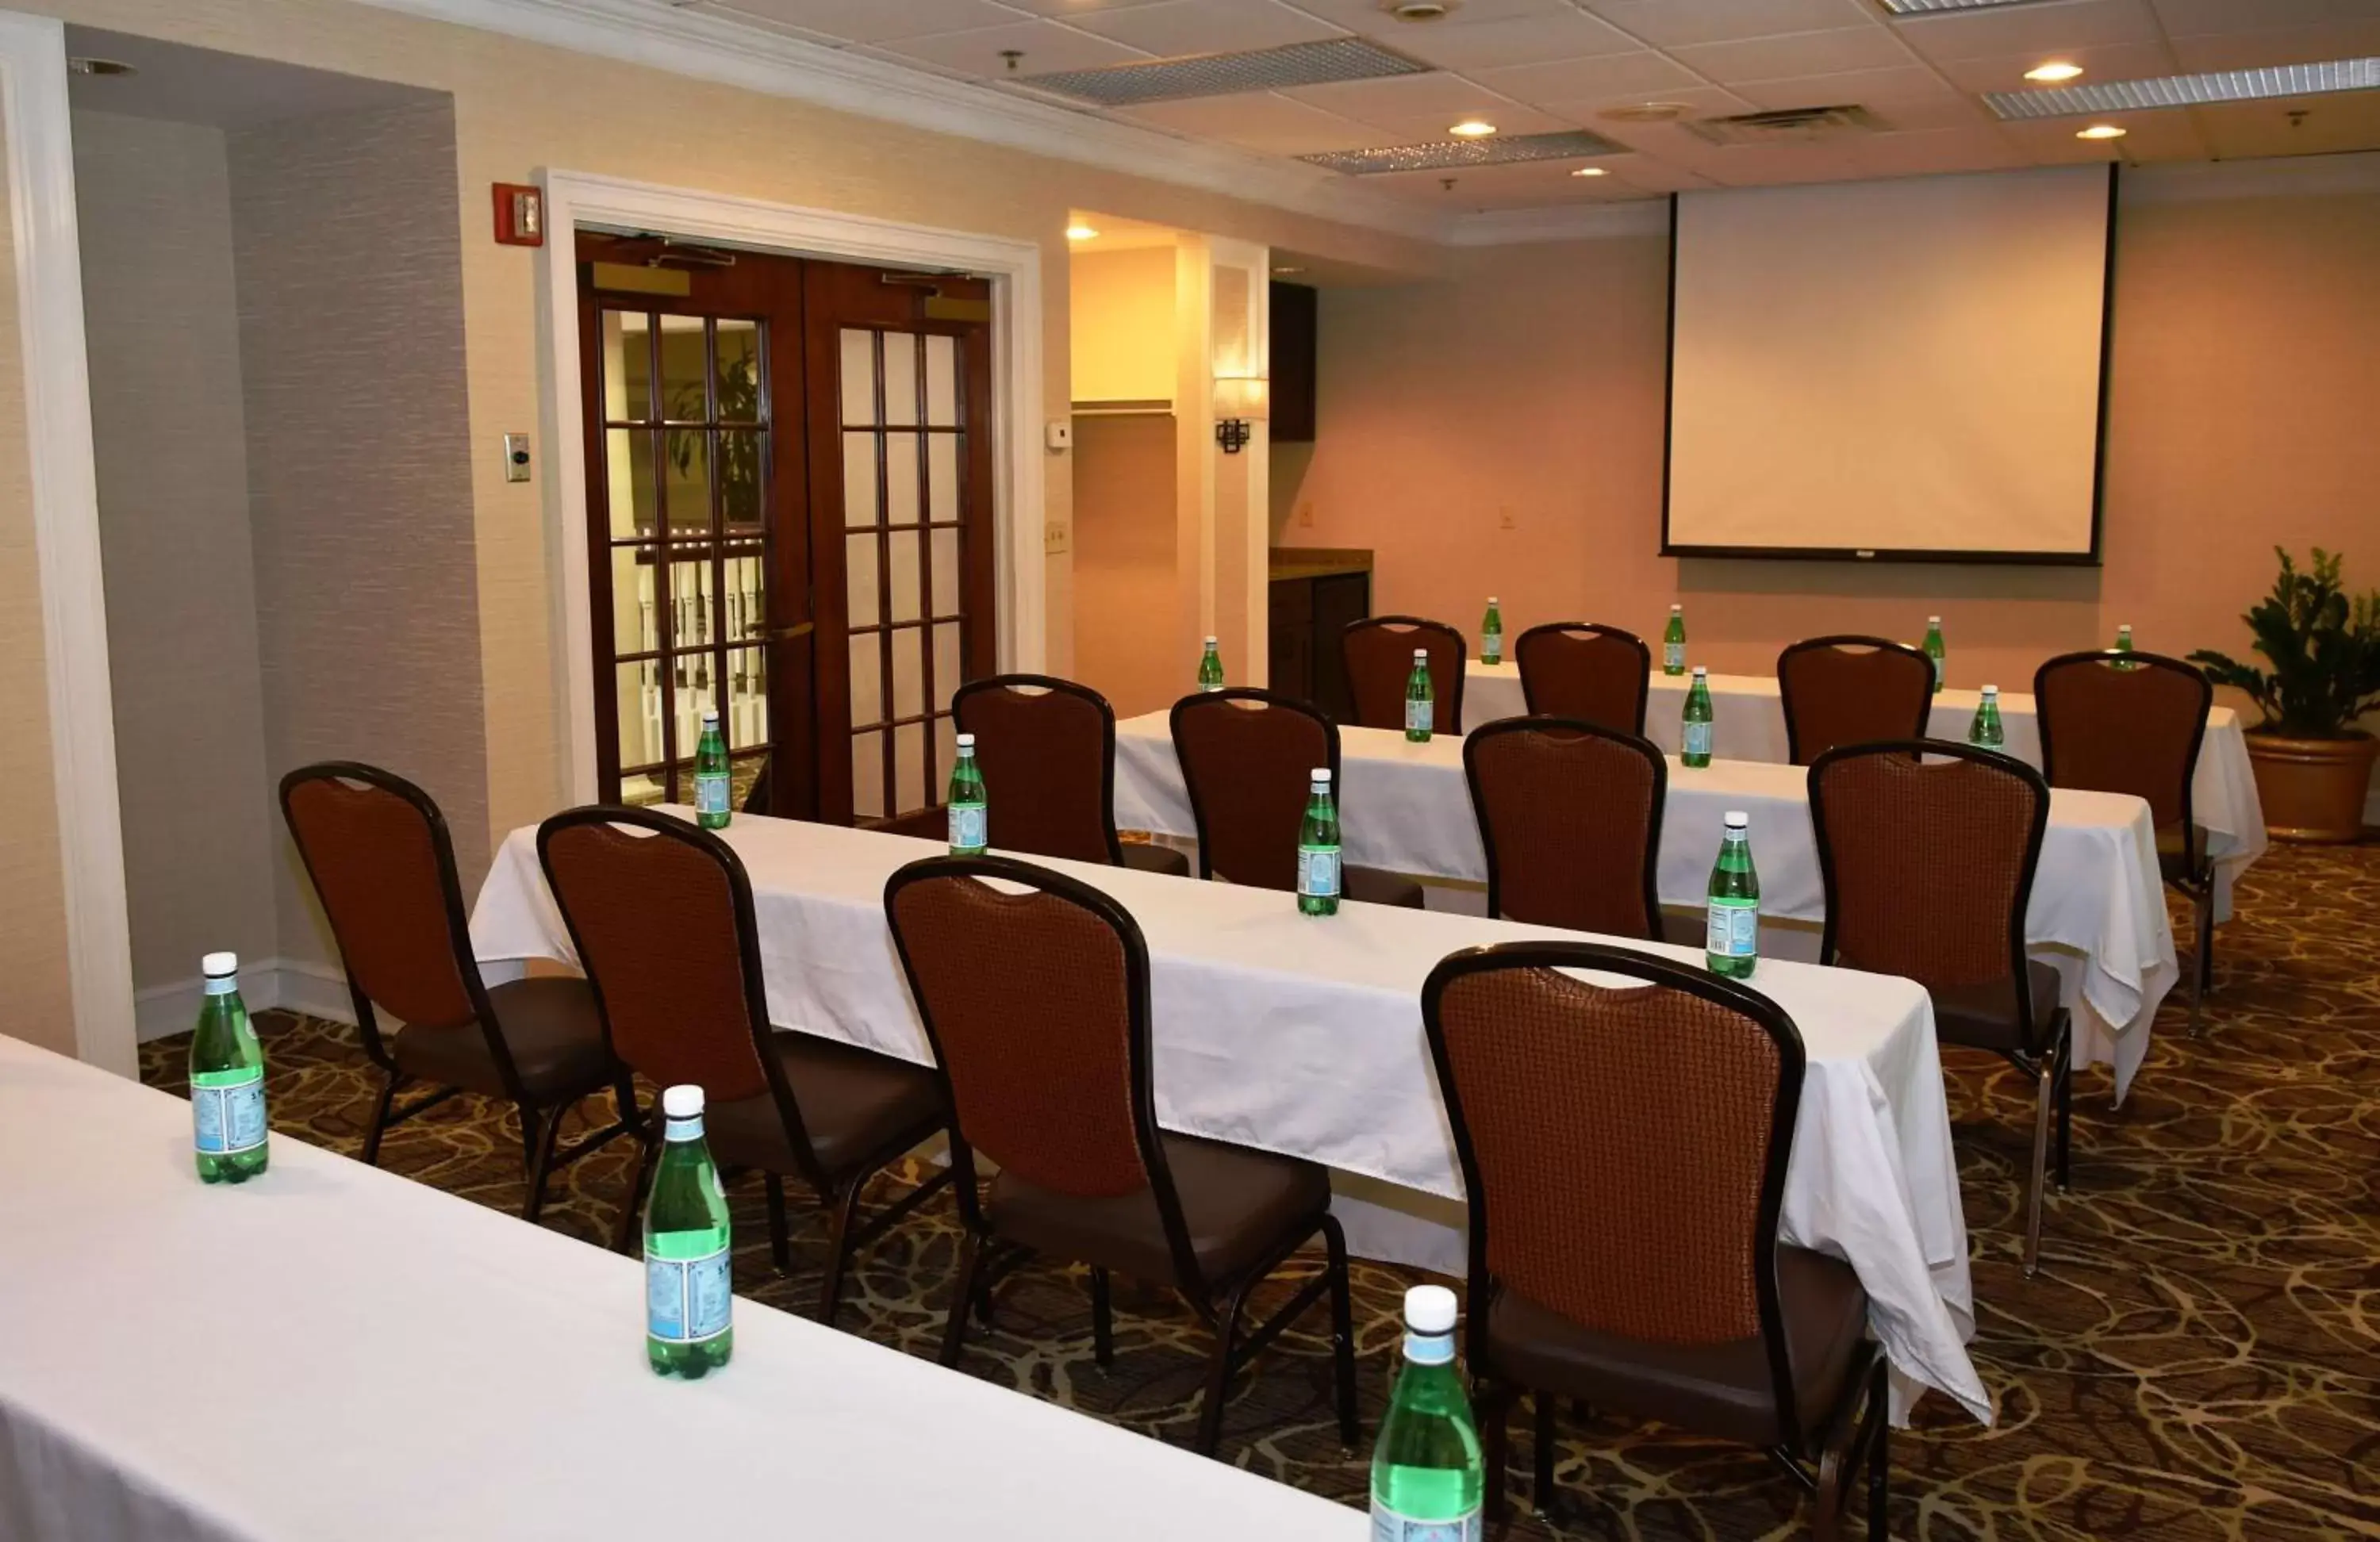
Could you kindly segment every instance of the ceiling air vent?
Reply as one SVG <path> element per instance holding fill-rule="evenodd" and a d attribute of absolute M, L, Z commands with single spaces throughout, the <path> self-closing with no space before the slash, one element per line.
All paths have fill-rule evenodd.
<path fill-rule="evenodd" d="M 1015 83 L 1099 105 L 1122 106 L 1428 72 L 1429 66 L 1360 38 L 1346 37 L 1251 51 L 1200 55 L 1013 78 Z"/>
<path fill-rule="evenodd" d="M 1985 93 L 1983 100 L 2002 119 L 2020 119 L 2231 102 L 2286 98 L 2380 88 L 2380 56 L 2099 83 L 2038 91 Z"/>
<path fill-rule="evenodd" d="M 1688 121 L 1682 127 L 1712 143 L 1721 145 L 1802 143 L 1873 133 L 1879 125 L 1865 108 L 1850 104 L 1767 111 Z"/>
<path fill-rule="evenodd" d="M 1438 141 L 1394 147 L 1318 153 L 1298 157 L 1308 164 L 1356 176 L 1478 166 L 1502 164 L 1608 155 L 1623 152 L 1627 148 L 1587 130 L 1565 130 L 1548 133 Z"/>

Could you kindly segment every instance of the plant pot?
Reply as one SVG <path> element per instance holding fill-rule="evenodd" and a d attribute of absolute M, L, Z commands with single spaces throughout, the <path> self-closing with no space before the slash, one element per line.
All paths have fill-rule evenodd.
<path fill-rule="evenodd" d="M 2362 838 L 2363 815 L 2374 757 L 2380 754 L 2380 740 L 2366 736 L 2328 739 L 2301 739 L 2252 732 L 2245 736 L 2268 834 L 2278 840 L 2312 843 L 2350 843 Z"/>

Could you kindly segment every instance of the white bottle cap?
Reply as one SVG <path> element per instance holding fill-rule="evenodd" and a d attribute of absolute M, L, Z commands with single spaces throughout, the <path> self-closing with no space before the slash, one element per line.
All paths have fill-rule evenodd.
<path fill-rule="evenodd" d="M 1327 783 L 1332 780 L 1332 771 L 1328 768 L 1314 768 L 1310 773 L 1312 781 L 1317 783 Z"/>
<path fill-rule="evenodd" d="M 715 708 L 705 709 L 701 715 L 703 722 L 707 725 L 715 725 L 719 721 L 719 713 Z"/>
<path fill-rule="evenodd" d="M 1672 603 L 1670 607 L 1671 613 L 1682 613 L 1682 607 L 1681 603 Z"/>
<path fill-rule="evenodd" d="M 228 951 L 208 953 L 202 956 L 202 972 L 204 976 L 212 978 L 220 978 L 233 976 L 237 973 L 238 965 L 237 954 Z"/>
<path fill-rule="evenodd" d="M 1927 619 L 1929 625 L 1938 625 L 1941 619 L 1939 615 L 1929 615 Z"/>
<path fill-rule="evenodd" d="M 1427 655 L 1427 650 L 1424 648 L 1416 648 L 1414 652 L 1414 656 L 1416 662 L 1426 662 Z"/>
<path fill-rule="evenodd" d="M 1498 598 L 1492 595 L 1488 598 L 1488 604 L 1492 607 L 1498 605 Z"/>
<path fill-rule="evenodd" d="M 1210 647 L 1215 646 L 1218 642 L 1218 636 L 1210 635 L 1204 638 L 1205 644 Z"/>
<path fill-rule="evenodd" d="M 1458 1301 L 1452 1290 L 1442 1285 L 1426 1284 L 1410 1287 L 1405 1294 L 1404 1312 L 1407 1328 L 1412 1333 L 1433 1336 L 1451 1333 L 1458 1318 Z"/>
<path fill-rule="evenodd" d="M 1724 813 L 1724 824 L 1729 829 L 1748 829 L 1748 813 L 1744 811 L 1730 810 Z"/>
<path fill-rule="evenodd" d="M 973 748 L 976 742 L 976 736 L 970 733 L 962 733 L 955 735 L 955 745 L 961 748 Z"/>
<path fill-rule="evenodd" d="M 1706 677 L 1707 673 L 1706 666 L 1694 666 L 1692 673 L 1694 677 Z"/>
<path fill-rule="evenodd" d="M 1998 693 L 1998 687 L 1992 684 L 1985 684 L 1981 688 L 1981 694 L 1985 698 L 1995 698 Z"/>
<path fill-rule="evenodd" d="M 705 1097 L 703 1088 L 698 1085 L 680 1084 L 668 1087 L 662 1094 L 663 1111 L 667 1118 L 681 1120 L 699 1117 L 704 1111 Z"/>

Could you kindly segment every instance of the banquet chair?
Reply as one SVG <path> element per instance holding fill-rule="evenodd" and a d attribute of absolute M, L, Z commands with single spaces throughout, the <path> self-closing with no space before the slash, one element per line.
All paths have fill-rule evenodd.
<path fill-rule="evenodd" d="M 750 880 L 736 853 L 719 837 L 679 818 L 650 809 L 591 806 L 558 813 L 540 826 L 537 844 L 546 880 L 589 977 L 606 1031 L 622 1061 L 657 1085 L 695 1084 L 704 1088 L 706 1139 L 722 1166 L 759 1169 L 764 1173 L 772 1260 L 781 1271 L 791 1268 L 783 1177 L 806 1182 L 828 1215 L 828 1257 L 817 1315 L 832 1325 L 850 1257 L 950 1183 L 945 1170 L 859 1223 L 858 1202 L 870 1178 L 948 1124 L 940 1084 L 927 1068 L 807 1033 L 776 1031 L 770 1024 Z M 613 1244 L 626 1250 L 655 1169 L 661 1112 L 658 1099 L 639 1137 L 643 1149 Z"/>
<path fill-rule="evenodd" d="M 940 1360 L 956 1365 L 971 1305 L 987 1315 L 996 1281 L 1032 1256 L 1088 1266 L 1096 1363 L 1111 1363 L 1111 1272 L 1175 1287 L 1216 1337 L 1197 1422 L 1196 1450 L 1215 1452 L 1232 1376 L 1328 1292 L 1339 1433 L 1350 1448 L 1358 1441 L 1348 1255 L 1326 1170 L 1317 1163 L 1160 1129 L 1155 1112 L 1149 971 L 1146 941 L 1132 917 L 1106 894 L 1053 871 L 1004 857 L 934 858 L 911 863 L 892 876 L 884 891 L 885 912 L 954 1118 L 950 1146 L 964 1235 Z M 1318 1234 L 1327 1263 L 1260 1326 L 1242 1327 L 1250 1294 Z M 999 1169 L 979 1195 L 976 1159 L 978 1151 Z"/>
<path fill-rule="evenodd" d="M 1074 682 L 1038 674 L 1015 674 L 981 678 L 960 686 L 951 701 L 958 731 L 975 735 L 977 760 L 985 781 L 996 846 L 1041 856 L 1114 865 L 1184 877 L 1190 872 L 1187 854 L 1163 845 L 1121 842 L 1113 814 L 1115 719 L 1111 706 L 1100 693 Z"/>
<path fill-rule="evenodd" d="M 1536 715 L 1488 722 L 1464 738 L 1464 772 L 1486 857 L 1488 916 L 1621 937 L 1664 939 L 1657 875 L 1668 763 L 1658 747 L 1639 736 L 1580 720 Z"/>
<path fill-rule="evenodd" d="M 2136 795 L 2151 806 L 2161 878 L 2192 903 L 2193 940 L 2189 1030 L 2193 1037 L 2202 1031 L 2204 996 L 2212 990 L 2216 879 L 2205 829 L 2193 817 L 2194 775 L 2213 697 L 2213 686 L 2195 666 L 2166 655 L 2108 650 L 2069 653 L 2049 659 L 2036 672 L 2034 686 L 2044 775 L 2050 786 Z"/>
<path fill-rule="evenodd" d="M 2038 771 L 2005 754 L 1942 741 L 1912 740 L 1838 747 L 1822 755 L 1807 772 L 1808 798 L 1826 898 L 1822 963 L 1912 979 L 1928 990 L 1940 1041 L 1997 1052 L 2035 1084 L 2035 1113 L 2023 1253 L 2023 1273 L 2032 1277 L 2038 1264 L 2046 1171 L 2054 1109 L 2057 1184 L 2064 1192 L 2070 1178 L 2071 1026 L 2056 968 L 2026 956 L 2025 921 L 2048 817 L 2049 788 Z"/>
<path fill-rule="evenodd" d="M 1170 714 L 1171 731 L 1193 815 L 1197 843 L 1197 877 L 1293 892 L 1296 887 L 1298 836 L 1316 767 L 1330 769 L 1343 829 L 1347 801 L 1339 776 L 1341 745 L 1337 727 L 1308 703 L 1257 688 L 1239 687 L 1180 698 Z M 1343 898 L 1410 908 L 1425 908 L 1423 886 L 1415 880 L 1373 868 L 1342 864 Z"/>
<path fill-rule="evenodd" d="M 1858 635 L 1832 635 L 1792 643 L 1779 653 L 1777 669 L 1791 764 L 1805 766 L 1838 745 L 1925 737 L 1929 724 L 1934 678 L 1932 661 L 1919 650 L 1889 639 Z"/>
<path fill-rule="evenodd" d="M 1574 719 L 1630 735 L 1643 735 L 1649 689 L 1650 650 L 1641 638 L 1621 628 L 1583 622 L 1556 622 L 1531 627 L 1519 637 L 1514 651 L 1528 714 Z"/>
<path fill-rule="evenodd" d="M 1433 687 L 1433 733 L 1459 736 L 1468 648 L 1461 633 L 1442 623 L 1412 616 L 1393 615 L 1365 618 L 1347 624 L 1341 636 L 1342 657 L 1357 726 L 1399 731 L 1404 727 L 1405 691 L 1416 648 L 1426 650 Z"/>
<path fill-rule="evenodd" d="M 1551 1498 L 1556 1404 L 1564 1398 L 1763 1450 L 1815 1497 L 1813 1534 L 1836 1539 L 1864 1459 L 1871 1539 L 1886 1536 L 1888 1423 L 1885 1361 L 1867 1336 L 1868 1297 L 1848 1262 L 1779 1240 L 1779 1214 L 1805 1067 L 1803 1041 L 1792 1020 L 1765 995 L 1692 965 L 1609 945 L 1545 941 L 1468 949 L 1439 961 L 1423 988 L 1424 1023 L 1463 1180 L 1468 1214 L 1466 1357 L 1475 1380 L 1491 1522 L 1503 1518 L 1509 1415 L 1524 1390 L 1535 1402 L 1535 1500 L 1541 1513 Z M 1583 982 L 1565 970 L 1621 977 L 1623 985 Z"/>
<path fill-rule="evenodd" d="M 355 762 L 324 762 L 294 769 L 278 784 L 283 817 L 337 944 L 364 1052 L 383 1078 L 360 1153 L 366 1164 L 377 1165 L 385 1131 L 465 1091 L 510 1102 L 519 1111 L 526 1179 L 523 1219 L 539 1220 L 551 1172 L 634 1129 L 638 1118 L 629 1075 L 611 1052 L 588 983 L 577 977 L 534 977 L 488 987 L 475 961 L 449 831 L 436 804 L 422 788 L 384 770 Z M 563 1116 L 584 1098 L 607 1088 L 613 1092 L 618 1122 L 556 1150 Z M 433 1084 L 439 1089 L 399 1106 L 398 1094 L 414 1082 Z M 401 1026 L 384 1031 L 377 1014 L 383 1009 Z"/>

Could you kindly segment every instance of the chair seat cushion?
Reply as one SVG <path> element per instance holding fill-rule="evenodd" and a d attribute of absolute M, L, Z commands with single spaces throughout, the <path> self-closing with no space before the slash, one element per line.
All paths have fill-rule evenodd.
<path fill-rule="evenodd" d="M 1167 1133 L 1160 1135 L 1194 1254 L 1208 1285 L 1219 1288 L 1232 1281 L 1293 1236 L 1309 1232 L 1330 1204 L 1328 1172 L 1318 1164 L 1224 1143 Z M 991 1180 L 985 1212 L 993 1232 L 1052 1257 L 1111 1268 L 1146 1281 L 1175 1282 L 1178 1274 L 1152 1189 L 1111 1197 L 1081 1198 L 1033 1185 L 1004 1171 Z"/>
<path fill-rule="evenodd" d="M 1191 871 L 1188 854 L 1172 847 L 1145 843 L 1125 842 L 1121 844 L 1122 866 L 1134 869 L 1187 878 Z"/>
<path fill-rule="evenodd" d="M 1343 894 L 1345 898 L 1366 903 L 1416 909 L 1426 908 L 1423 885 L 1417 880 L 1388 870 L 1349 865 L 1342 868 Z"/>
<path fill-rule="evenodd" d="M 1645 1342 L 1597 1333 L 1506 1289 L 1491 1306 L 1487 1337 L 1491 1375 L 1710 1437 L 1764 1447 L 1782 1440 L 1767 1351 L 1761 1338 L 1694 1345 Z M 1862 1363 L 1868 1300 L 1850 1265 L 1832 1257 L 1780 1244 L 1777 1250 L 1779 1299 L 1799 1420 L 1805 1438 L 1821 1427 Z"/>
<path fill-rule="evenodd" d="M 1944 1042 L 2003 1052 L 2018 1051 L 2034 1052 L 2043 1046 L 2049 1026 L 2060 1004 L 2061 979 L 2054 966 L 2039 960 L 2028 960 L 2027 970 L 2032 1015 L 2029 1022 L 2020 1015 L 2012 977 L 1982 985 L 1929 988 L 1936 1014 L 1937 1038 Z"/>
<path fill-rule="evenodd" d="M 818 1160 L 831 1178 L 840 1181 L 926 1138 L 943 1122 L 942 1100 L 934 1074 L 927 1068 L 810 1034 L 781 1031 L 771 1040 Z M 802 1170 L 773 1098 L 765 1095 L 711 1106 L 705 1113 L 706 1136 L 721 1162 L 795 1174 Z"/>
<path fill-rule="evenodd" d="M 2208 833 L 2204 826 L 2191 826 L 2191 839 L 2185 843 L 2185 827 L 2177 820 L 2155 832 L 2155 845 L 2161 878 L 2165 882 L 2184 885 L 2201 881 L 2208 866 Z M 2197 870 L 2192 869 L 2185 846 L 2197 853 Z"/>
<path fill-rule="evenodd" d="M 592 991 L 584 979 L 567 977 L 525 978 L 489 989 L 487 1000 L 525 1090 L 540 1105 L 566 1101 L 610 1084 L 615 1073 L 614 1062 L 604 1038 Z M 450 1028 L 407 1025 L 391 1040 L 391 1054 L 404 1075 L 497 1098 L 510 1098 L 481 1026 L 474 1020 Z"/>

